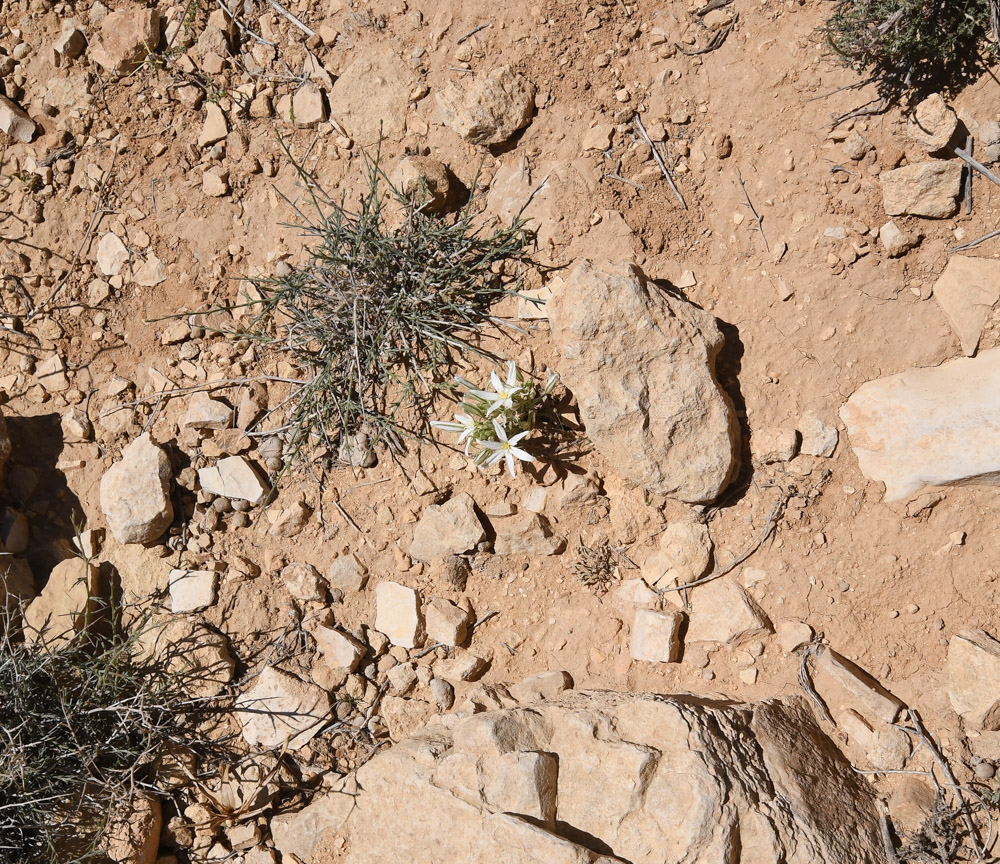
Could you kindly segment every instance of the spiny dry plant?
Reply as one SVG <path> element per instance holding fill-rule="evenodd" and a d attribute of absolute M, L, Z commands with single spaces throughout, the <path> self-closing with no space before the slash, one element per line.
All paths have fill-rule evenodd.
<path fill-rule="evenodd" d="M 300 371 L 284 404 L 286 453 L 297 453 L 308 443 L 330 447 L 360 432 L 401 449 L 405 434 L 428 435 L 434 394 L 449 387 L 453 362 L 462 352 L 491 356 L 481 345 L 481 331 L 505 323 L 490 312 L 493 304 L 516 291 L 518 263 L 525 257 L 532 236 L 520 215 L 508 226 L 485 224 L 477 210 L 475 184 L 467 204 L 454 216 L 433 215 L 419 196 L 408 197 L 389 180 L 381 168 L 379 153 L 366 157 L 366 188 L 356 202 L 330 196 L 285 148 L 307 192 L 305 205 L 293 207 L 308 245 L 304 264 L 285 275 L 250 280 L 261 298 L 249 306 L 252 319 L 241 336 Z"/>
<path fill-rule="evenodd" d="M 622 556 L 621 550 L 613 548 L 607 542 L 601 543 L 594 548 L 586 546 L 580 537 L 577 547 L 577 554 L 572 567 L 574 573 L 582 584 L 595 590 L 605 591 L 617 576 L 619 563 Z"/>
<path fill-rule="evenodd" d="M 149 658 L 140 643 L 143 621 L 135 621 L 127 633 L 113 616 L 100 609 L 81 630 L 26 639 L 21 629 L 22 617 L 19 606 L 0 609 L 0 864 L 60 864 L 104 860 L 105 840 L 117 817 L 131 813 L 136 794 L 157 793 L 156 770 L 158 756 L 165 747 L 195 745 L 202 740 L 205 701 L 189 698 L 184 676 L 172 671 L 169 660 Z"/>
<path fill-rule="evenodd" d="M 977 48 L 983 46 L 1000 8 L 997 0 L 838 0 L 824 28 L 828 44 L 852 69 L 866 73 L 879 82 L 885 95 L 896 96 L 925 81 L 950 78 L 952 73 L 961 74 L 975 65 Z M 988 50 L 995 54 L 995 42 Z"/>

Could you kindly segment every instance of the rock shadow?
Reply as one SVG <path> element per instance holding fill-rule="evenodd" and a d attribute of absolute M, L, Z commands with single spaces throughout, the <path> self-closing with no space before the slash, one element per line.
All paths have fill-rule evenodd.
<path fill-rule="evenodd" d="M 56 467 L 65 446 L 58 413 L 28 417 L 7 415 L 6 420 L 12 444 L 12 452 L 5 471 L 2 503 L 24 514 L 29 521 L 29 541 L 25 555 L 34 575 L 36 589 L 42 589 L 52 568 L 64 558 L 67 544 L 71 544 L 76 536 L 75 524 L 82 524 L 83 508 L 77 496 L 70 490 L 64 473 Z"/>

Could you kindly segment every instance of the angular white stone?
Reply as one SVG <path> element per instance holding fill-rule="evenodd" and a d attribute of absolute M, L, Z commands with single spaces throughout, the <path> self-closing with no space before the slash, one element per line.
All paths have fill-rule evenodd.
<path fill-rule="evenodd" d="M 107 276 L 119 275 L 129 259 L 129 253 L 123 242 L 114 234 L 110 232 L 100 238 L 97 246 L 96 261 L 102 273 Z"/>
<path fill-rule="evenodd" d="M 982 630 L 965 630 L 952 637 L 949 644 L 947 664 L 949 698 L 954 709 L 971 728 L 989 731 L 1000 731 L 1000 695 L 996 683 L 1000 678 L 1000 643 Z"/>
<path fill-rule="evenodd" d="M 454 496 L 442 505 L 428 505 L 415 528 L 409 551 L 411 557 L 424 561 L 446 557 L 452 554 L 460 554 L 470 551 L 485 538 L 485 531 L 475 511 L 475 503 L 468 493 L 463 492 Z"/>
<path fill-rule="evenodd" d="M 334 628 L 322 626 L 316 627 L 313 633 L 320 651 L 332 667 L 340 669 L 346 669 L 350 672 L 354 671 L 364 654 L 364 646 L 352 637 Z"/>
<path fill-rule="evenodd" d="M 266 667 L 257 678 L 252 689 L 237 698 L 235 712 L 242 725 L 242 734 L 248 745 L 266 748 L 281 747 L 288 738 L 290 750 L 298 750 L 316 735 L 329 718 L 329 695 L 318 687 L 272 667 Z"/>
<path fill-rule="evenodd" d="M 187 411 L 181 421 L 181 425 L 186 428 L 217 430 L 229 428 L 232 420 L 233 410 L 222 401 L 211 398 L 207 393 L 200 391 L 192 395 Z"/>
<path fill-rule="evenodd" d="M 376 586 L 376 610 L 375 629 L 387 636 L 392 644 L 408 648 L 416 647 L 423 642 L 424 628 L 420 608 L 419 593 L 415 590 L 391 581 L 383 581 Z"/>
<path fill-rule="evenodd" d="M 952 328 L 960 340 L 965 356 L 973 356 L 977 350 L 984 327 L 993 308 L 1000 299 L 1000 260 L 955 255 L 950 258 L 943 272 L 934 285 L 933 296 L 946 315 Z"/>
<path fill-rule="evenodd" d="M 100 504 L 111 532 L 119 543 L 150 543 L 158 539 L 169 526 L 173 518 L 173 508 L 170 495 L 171 467 L 166 451 L 156 445 L 147 433 L 134 440 L 123 450 L 121 460 L 108 469 L 100 482 Z"/>
<path fill-rule="evenodd" d="M 233 499 L 246 500 L 254 504 L 259 504 L 267 492 L 267 488 L 251 464 L 242 456 L 231 456 L 219 460 L 215 465 L 199 469 L 198 476 L 202 489 L 213 494 Z"/>
<path fill-rule="evenodd" d="M 216 592 L 218 575 L 213 571 L 171 569 L 169 580 L 169 590 L 171 601 L 171 608 L 174 613 L 196 612 L 215 604 Z"/>
<path fill-rule="evenodd" d="M 1000 349 L 991 349 L 974 358 L 960 358 L 933 368 L 917 368 L 861 385 L 842 407 L 839 414 L 847 425 L 851 445 L 864 476 L 886 484 L 885 500 L 892 501 L 909 496 L 926 485 L 1000 484 Z"/>
<path fill-rule="evenodd" d="M 636 609 L 631 635 L 630 652 L 633 660 L 665 663 L 676 662 L 679 656 L 680 646 L 679 631 L 684 617 L 682 612 L 663 613 L 647 609 Z"/>
<path fill-rule="evenodd" d="M 469 622 L 468 612 L 447 600 L 438 598 L 431 601 L 425 610 L 427 635 L 431 643 L 440 643 L 453 647 L 461 644 L 465 641 Z"/>

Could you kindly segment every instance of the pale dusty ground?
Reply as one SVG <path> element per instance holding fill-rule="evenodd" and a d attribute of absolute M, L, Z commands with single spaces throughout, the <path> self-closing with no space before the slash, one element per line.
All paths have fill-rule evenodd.
<path fill-rule="evenodd" d="M 859 383 L 960 355 L 959 343 L 929 293 L 949 246 L 995 227 L 997 190 L 977 178 L 974 214 L 943 220 L 897 220 L 926 234 L 923 243 L 900 260 L 889 260 L 872 235 L 885 220 L 876 175 L 910 150 L 897 109 L 853 124 L 876 148 L 861 163 L 848 161 L 830 119 L 867 101 L 866 91 L 836 91 L 857 79 L 826 56 L 816 32 L 829 3 L 736 2 L 739 22 L 722 47 L 697 59 L 649 47 L 648 29 L 658 25 L 680 35 L 692 17 L 681 3 L 587 4 L 379 3 L 355 10 L 302 3 L 293 10 L 315 28 L 328 23 L 342 32 L 336 44 L 317 53 L 335 76 L 363 52 L 390 52 L 405 78 L 393 90 L 406 122 L 383 145 L 384 159 L 425 147 L 468 185 L 482 157 L 486 180 L 511 167 L 526 172 L 525 191 L 549 175 L 552 189 L 531 207 L 543 233 L 542 259 L 563 265 L 584 254 L 636 260 L 651 277 L 675 280 L 691 269 L 698 282 L 684 293 L 728 325 L 723 380 L 741 408 L 744 432 L 795 424 L 806 411 L 838 424 L 837 410 Z M 66 333 L 53 341 L 75 372 L 72 381 L 96 419 L 114 375 L 145 386 L 151 366 L 181 381 L 176 348 L 160 345 L 165 316 L 234 298 L 239 276 L 272 266 L 267 254 L 298 245 L 282 195 L 299 195 L 275 134 L 277 130 L 330 187 L 356 188 L 362 169 L 358 150 L 337 149 L 335 130 L 295 131 L 279 120 L 233 120 L 247 142 L 247 156 L 228 158 L 234 194 L 214 200 L 201 192 L 200 113 L 169 100 L 171 75 L 144 70 L 89 99 L 90 141 L 76 158 L 76 173 L 113 165 L 110 205 L 91 239 L 120 223 L 138 255 L 151 249 L 166 265 L 168 279 L 156 289 L 129 284 L 98 310 L 68 302 L 86 295 L 96 243 L 87 244 L 53 315 Z M 905 504 L 882 504 L 880 487 L 861 476 L 843 430 L 836 453 L 805 478 L 764 471 L 709 511 L 717 561 L 725 563 L 744 549 L 763 527 L 778 493 L 768 482 L 809 488 L 826 468 L 833 473 L 809 506 L 788 508 L 775 534 L 745 565 L 766 574 L 750 590 L 773 621 L 801 618 L 915 708 L 952 744 L 958 722 L 948 703 L 943 672 L 948 636 L 967 627 L 998 628 L 995 522 L 1000 490 L 976 487 L 949 489 L 934 508 L 911 518 Z M 577 465 L 603 475 L 609 508 L 582 513 L 546 512 L 571 551 L 546 560 L 492 559 L 475 568 L 466 593 L 478 614 L 500 613 L 478 630 L 470 648 L 493 659 L 485 681 L 508 682 L 545 669 L 568 669 L 578 687 L 720 693 L 742 701 L 798 692 L 798 661 L 767 640 L 755 685 L 740 681 L 741 652 L 713 651 L 708 666 L 636 664 L 628 659 L 629 616 L 578 583 L 570 571 L 576 539 L 607 538 L 640 562 L 678 506 L 628 487 L 597 454 L 588 454 Z M 315 522 L 289 546 L 254 528 L 217 533 L 209 551 L 225 560 L 242 553 L 268 569 L 277 555 L 312 562 L 322 571 L 337 551 L 354 549 L 374 574 L 458 600 L 438 578 L 397 563 L 422 505 L 390 459 L 356 477 L 340 468 L 326 479 L 363 532 L 363 539 L 324 502 L 325 527 Z M 146 418 L 60 453 L 61 395 L 40 403 L 35 379 L 19 370 L 19 348 L 7 355 L 0 378 L 12 422 L 15 462 L 37 468 L 40 487 L 20 504 L 35 513 L 33 557 L 45 562 L 38 536 L 48 520 L 66 537 L 71 503 L 93 527 L 103 523 L 96 493 L 101 474 Z M 433 92 L 457 77 L 456 39 L 487 20 L 493 24 L 465 41 L 473 71 L 509 62 L 538 85 L 540 109 L 524 133 L 499 155 L 475 148 L 435 121 Z M 95 211 L 95 195 L 56 188 L 38 225 L 21 220 L 30 203 L 12 176 L 15 162 L 53 147 L 57 120 L 33 112 L 49 132 L 29 146 L 0 143 L 0 228 L 7 248 L 29 256 L 35 298 L 47 297 L 72 259 Z M 582 151 L 581 141 L 594 122 L 616 123 L 641 103 L 647 120 L 664 119 L 687 212 L 621 133 L 611 159 Z M 10 1 L 0 13 L 0 47 L 29 42 L 24 104 L 39 105 L 50 80 L 79 72 L 53 70 L 48 46 L 60 31 L 57 13 Z M 285 627 L 289 598 L 266 571 L 256 582 L 226 583 L 219 606 L 208 618 L 239 641 Z M 554 469 L 512 479 L 467 471 L 449 450 L 423 448 L 419 463 L 441 489 L 467 490 L 482 508 L 558 480 Z M 995 118 L 996 80 L 986 75 L 953 98 L 981 121 Z M 539 371 L 553 358 L 543 321 L 525 339 L 501 344 L 500 352 L 515 359 L 530 347 Z M 334 610 L 347 627 L 375 620 L 371 590 Z M 276 506 L 301 496 L 316 507 L 319 489 L 305 474 L 284 484 Z M 174 439 L 183 399 L 159 410 L 150 428 L 162 440 Z M 739 175 L 763 220 L 769 254 L 744 203 Z M 621 158 L 621 174 L 647 184 L 645 192 L 606 178 Z M 208 350 L 196 362 L 212 373 L 231 374 Z M 413 104 L 404 101 L 420 76 L 432 95 Z M 975 748 L 1000 757 L 997 736 L 984 735 Z M 867 252 L 847 266 L 828 256 L 847 258 L 852 241 Z M 84 459 L 84 467 L 53 473 L 58 459 Z M 276 177 L 250 171 L 253 158 L 276 166 Z M 291 67 L 301 62 L 301 45 L 281 48 Z M 731 136 L 732 155 L 719 159 L 716 142 Z M 847 229 L 847 241 L 823 236 L 834 225 Z M 411 54 L 418 45 L 426 50 L 418 76 Z M 114 160 L 107 139 L 128 141 Z M 947 545 L 956 531 L 967 532 L 964 546 Z M 382 29 L 362 24 L 363 14 L 385 22 Z M 180 438 L 179 449 L 192 456 L 194 441 Z M 982 347 L 998 344 L 990 329 Z M 973 254 L 996 255 L 986 244 Z"/>

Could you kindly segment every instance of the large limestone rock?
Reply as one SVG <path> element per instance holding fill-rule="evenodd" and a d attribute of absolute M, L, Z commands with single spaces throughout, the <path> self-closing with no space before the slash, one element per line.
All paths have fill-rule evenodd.
<path fill-rule="evenodd" d="M 459 80 L 436 94 L 443 123 L 458 133 L 461 137 L 470 142 L 485 145 L 501 144 L 530 122 L 535 105 L 536 87 L 521 75 L 504 66 L 474 77 L 471 81 Z"/>
<path fill-rule="evenodd" d="M 956 211 L 956 199 L 961 189 L 962 163 L 956 160 L 935 160 L 927 162 L 913 164 L 881 173 L 879 178 L 882 186 L 884 210 L 888 216 L 913 215 L 934 218 L 946 218 Z"/>
<path fill-rule="evenodd" d="M 1000 349 L 991 349 L 974 358 L 960 358 L 933 368 L 918 368 L 867 383 L 858 388 L 842 407 L 839 414 L 847 425 L 851 445 L 864 476 L 886 484 L 885 501 L 903 499 L 926 485 L 1000 484 L 1000 394 Z"/>
<path fill-rule="evenodd" d="M 340 833 L 347 841 L 338 861 L 347 864 L 396 861 L 418 864 L 585 864 L 689 862 L 748 864 L 885 863 L 875 795 L 813 721 L 803 702 L 774 700 L 753 705 L 711 705 L 700 699 L 586 692 L 563 694 L 531 706 L 434 719 L 421 732 L 373 758 L 350 780 L 309 807 L 308 823 L 319 828 L 295 852 L 306 852 L 305 862 L 329 861 L 317 849 Z M 406 814 L 386 830 L 386 814 Z"/>
<path fill-rule="evenodd" d="M 152 543 L 166 531 L 173 519 L 173 508 L 170 495 L 171 475 L 170 460 L 165 450 L 155 444 L 147 433 L 136 439 L 123 450 L 122 459 L 111 467 L 102 478 L 100 485 L 100 503 L 110 529 L 118 543 Z"/>
<path fill-rule="evenodd" d="M 693 503 L 713 501 L 736 474 L 739 431 L 732 403 L 715 379 L 714 364 L 724 340 L 713 316 L 689 303 L 649 285 L 639 268 L 629 264 L 585 259 L 578 262 L 562 285 L 557 286 L 547 308 L 553 336 L 563 358 L 557 369 L 577 399 L 588 436 L 613 468 L 645 489 Z"/>
<path fill-rule="evenodd" d="M 966 356 L 973 356 L 977 350 L 984 327 L 994 306 L 1000 301 L 1000 260 L 954 255 L 950 259 L 934 286 L 933 296 L 944 312 L 961 343 L 963 352 Z"/>

